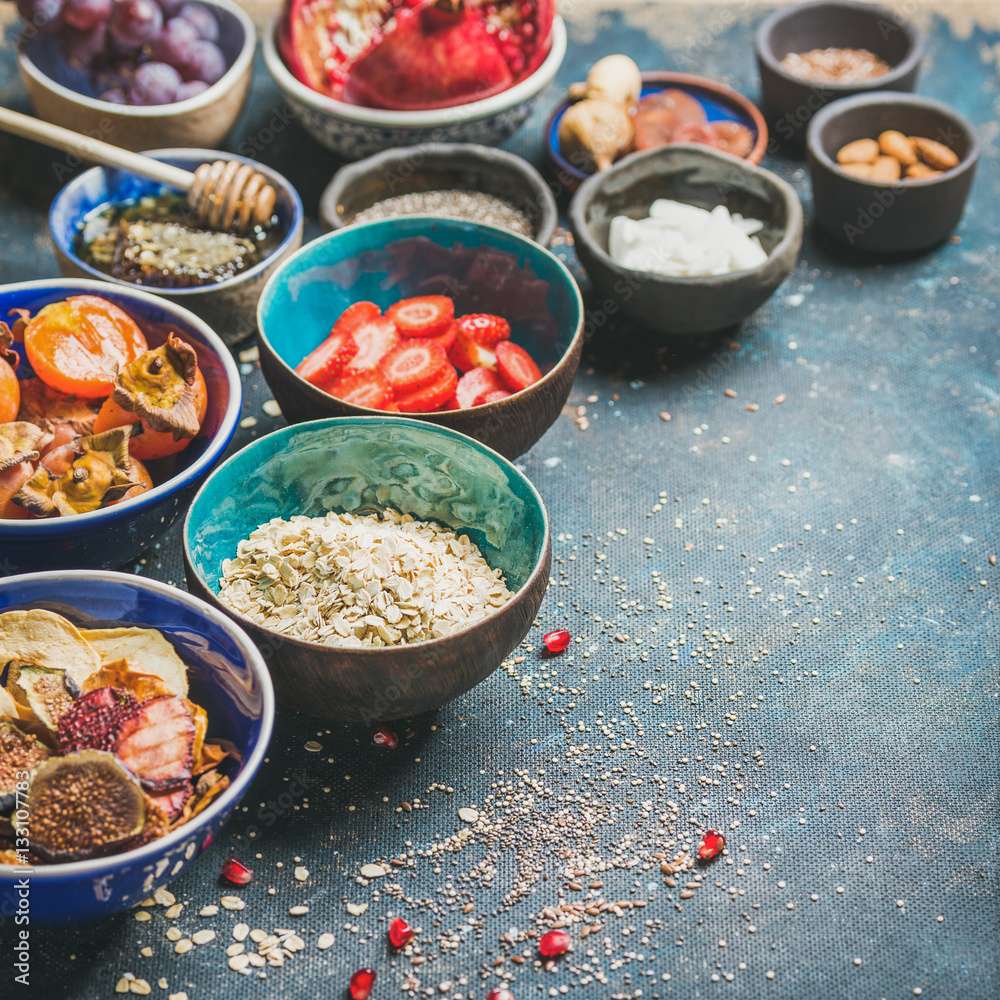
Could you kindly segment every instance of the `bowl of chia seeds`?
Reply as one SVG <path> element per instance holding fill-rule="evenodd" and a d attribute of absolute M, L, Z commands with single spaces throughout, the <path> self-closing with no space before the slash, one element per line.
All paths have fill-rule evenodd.
<path fill-rule="evenodd" d="M 387 150 L 341 168 L 324 191 L 320 201 L 320 217 L 327 231 L 351 225 L 410 215 L 446 217 L 497 226 L 547 246 L 557 222 L 557 208 L 551 189 L 534 167 L 516 155 L 490 147 L 467 143 L 430 143 Z"/>

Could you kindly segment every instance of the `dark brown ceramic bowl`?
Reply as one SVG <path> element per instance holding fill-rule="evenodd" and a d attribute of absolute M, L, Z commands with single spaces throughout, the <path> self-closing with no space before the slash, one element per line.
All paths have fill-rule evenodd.
<path fill-rule="evenodd" d="M 470 143 L 428 143 L 388 150 L 340 168 L 320 198 L 320 217 L 326 230 L 335 230 L 351 224 L 358 213 L 382 200 L 416 192 L 448 190 L 478 191 L 501 198 L 523 212 L 532 226 L 534 240 L 545 247 L 551 239 L 558 219 L 555 197 L 536 169 L 520 157 L 496 148 Z"/>
<path fill-rule="evenodd" d="M 600 296 L 614 303 L 623 314 L 641 326 L 661 334 L 690 335 L 715 332 L 738 324 L 768 299 L 794 269 L 802 239 L 803 219 L 801 204 L 792 187 L 771 172 L 729 155 L 695 144 L 677 143 L 631 155 L 608 170 L 586 180 L 571 202 L 569 214 L 577 251 Z M 764 221 L 765 227 L 758 237 L 769 258 L 760 267 L 718 276 L 674 277 L 627 269 L 616 263 L 608 253 L 608 237 L 611 219 L 620 214 L 636 219 L 647 217 L 653 200 L 667 198 L 709 209 L 723 203 L 731 211 Z"/>
<path fill-rule="evenodd" d="M 981 148 L 971 121 L 941 102 L 908 93 L 880 93 L 853 97 L 825 108 L 810 122 L 807 153 L 816 224 L 835 240 L 860 252 L 903 255 L 925 251 L 944 240 L 959 223 L 973 180 Z M 959 165 L 932 178 L 885 183 L 859 178 L 842 170 L 835 161 L 838 149 L 859 138 L 874 138 L 887 129 L 936 140 L 951 148 L 959 158 Z"/>
<path fill-rule="evenodd" d="M 579 362 L 582 343 L 583 305 L 577 285 L 565 266 L 552 253 L 530 240 L 498 228 L 448 219 L 411 216 L 343 228 L 317 239 L 283 262 L 267 282 L 258 304 L 258 339 L 263 375 L 287 419 L 293 423 L 331 416 L 373 416 L 384 412 L 342 402 L 301 378 L 293 368 L 325 338 L 338 315 L 349 305 L 360 300 L 372 300 L 384 310 L 404 297 L 442 293 L 454 297 L 456 314 L 480 312 L 501 314 L 511 323 L 512 339 L 531 354 L 544 372 L 540 381 L 502 400 L 469 409 L 405 415 L 406 420 L 434 422 L 474 437 L 510 459 L 528 450 L 557 418 L 567 400 Z"/>
<path fill-rule="evenodd" d="M 924 47 L 922 34 L 898 13 L 881 6 L 849 0 L 819 0 L 775 11 L 760 26 L 755 37 L 755 49 L 761 82 L 762 105 L 772 139 L 787 151 L 801 155 L 805 145 L 806 129 L 813 115 L 830 102 L 854 95 L 879 91 L 913 91 L 920 68 Z M 786 55 L 831 47 L 868 49 L 892 67 L 890 72 L 868 81 L 848 83 L 818 82 L 791 75 L 779 65 Z"/>
<path fill-rule="evenodd" d="M 407 717 L 438 708 L 484 680 L 528 633 L 548 587 L 551 555 L 548 519 L 542 500 L 528 479 L 509 462 L 480 443 L 446 428 L 390 415 L 379 418 L 328 419 L 287 427 L 257 440 L 217 468 L 193 500 L 184 525 L 184 555 L 188 588 L 197 596 L 221 610 L 246 630 L 267 663 L 279 702 L 311 715 L 365 723 Z M 220 601 L 217 588 L 223 560 L 235 556 L 239 541 L 273 517 L 321 516 L 330 511 L 372 513 L 389 506 L 422 520 L 435 520 L 468 534 L 491 566 L 502 571 L 513 598 L 486 618 L 446 637 L 405 646 L 354 649 L 292 639 L 259 625 Z"/>

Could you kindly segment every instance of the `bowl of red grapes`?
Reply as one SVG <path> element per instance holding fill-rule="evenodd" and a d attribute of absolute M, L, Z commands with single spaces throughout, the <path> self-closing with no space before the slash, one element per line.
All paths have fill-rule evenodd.
<path fill-rule="evenodd" d="M 221 144 L 241 110 L 249 83 L 255 40 L 253 25 L 243 9 L 227 0 L 16 0 L 22 23 L 18 60 L 22 78 L 36 114 L 41 118 L 126 148 L 137 149 L 175 145 L 215 147 Z"/>

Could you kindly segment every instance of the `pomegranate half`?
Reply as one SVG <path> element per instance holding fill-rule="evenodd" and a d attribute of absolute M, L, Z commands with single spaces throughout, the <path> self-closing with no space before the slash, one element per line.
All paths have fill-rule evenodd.
<path fill-rule="evenodd" d="M 288 68 L 299 81 L 319 92 L 354 105 L 398 111 L 429 110 L 467 104 L 502 92 L 537 70 L 549 52 L 555 0 L 288 0 L 278 33 L 279 50 Z"/>

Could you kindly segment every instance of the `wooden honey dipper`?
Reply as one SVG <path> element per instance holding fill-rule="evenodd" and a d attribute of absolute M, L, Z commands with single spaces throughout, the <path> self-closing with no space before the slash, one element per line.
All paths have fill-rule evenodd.
<path fill-rule="evenodd" d="M 51 147 L 75 154 L 85 161 L 122 169 L 157 181 L 187 193 L 187 200 L 202 222 L 212 229 L 245 232 L 252 226 L 267 226 L 273 215 L 277 193 L 264 176 L 249 165 L 235 160 L 220 160 L 200 165 L 194 173 L 148 157 L 5 108 L 0 107 L 0 129 L 14 135 L 34 140 Z"/>

